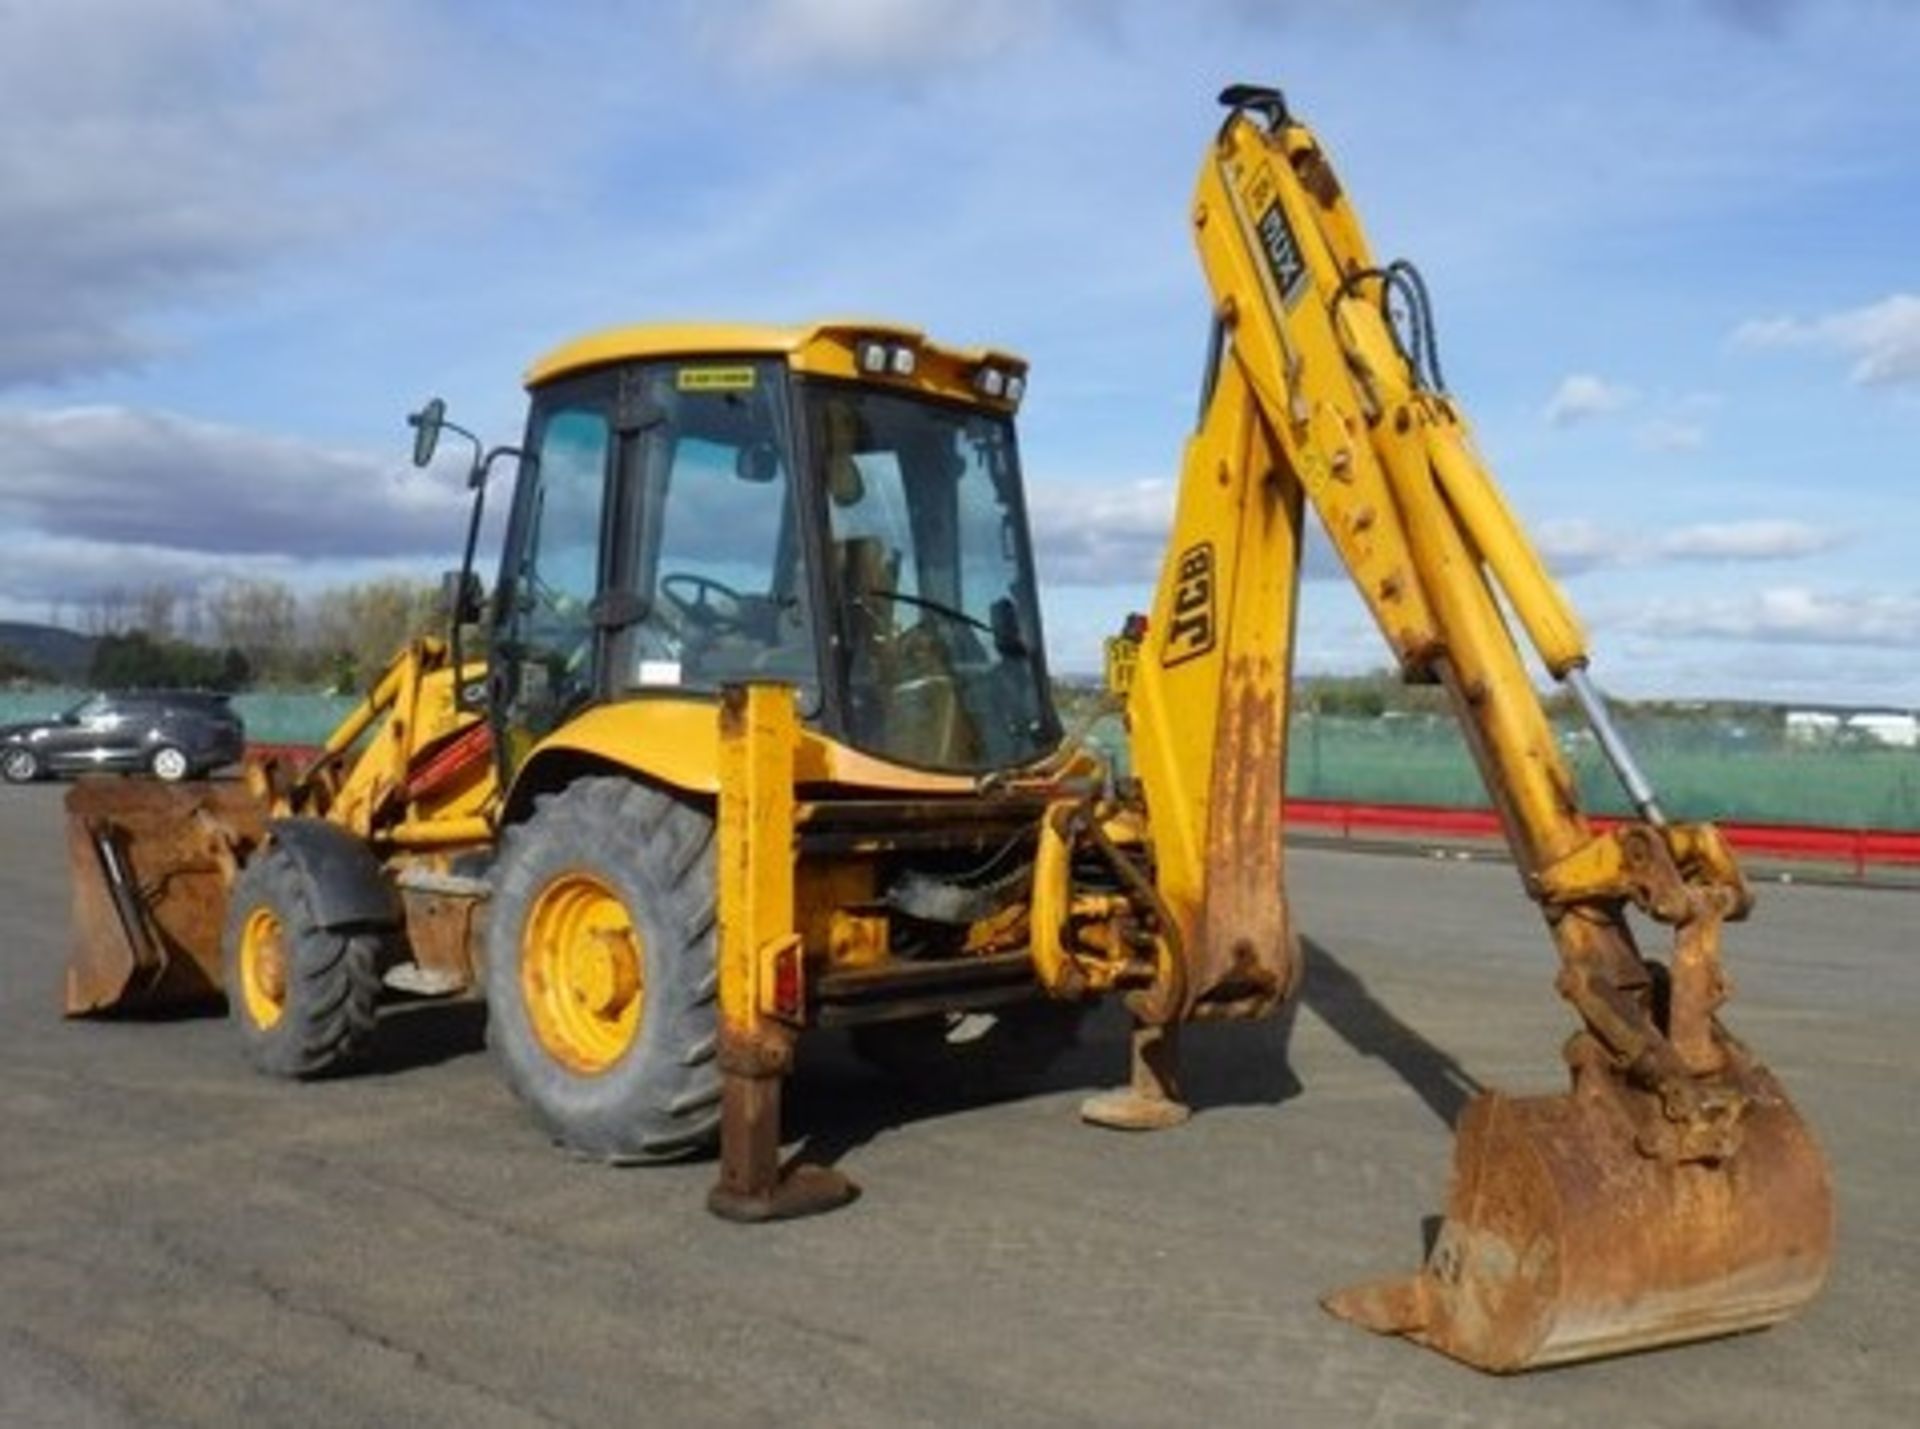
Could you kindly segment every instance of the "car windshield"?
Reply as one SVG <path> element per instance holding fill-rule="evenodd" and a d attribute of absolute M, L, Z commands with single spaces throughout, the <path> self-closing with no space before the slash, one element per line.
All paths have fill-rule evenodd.
<path fill-rule="evenodd" d="M 1001 415 L 862 387 L 817 383 L 803 387 L 819 485 L 826 491 L 830 545 L 828 565 L 845 668 L 850 737 L 862 748 L 907 762 L 942 769 L 984 770 L 1017 766 L 1045 755 L 1059 733 L 1046 688 L 1041 634 L 1011 421 Z"/>
<path fill-rule="evenodd" d="M 109 705 L 108 697 L 104 694 L 96 693 L 88 696 L 61 713 L 59 717 L 63 722 L 76 722 L 96 716 L 106 711 Z"/>

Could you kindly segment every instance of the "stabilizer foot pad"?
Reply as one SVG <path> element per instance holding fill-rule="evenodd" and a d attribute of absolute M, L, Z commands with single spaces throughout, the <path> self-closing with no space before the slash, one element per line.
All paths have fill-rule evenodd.
<path fill-rule="evenodd" d="M 1080 1116 L 1088 1123 L 1111 1129 L 1131 1131 L 1147 1131 L 1169 1129 L 1185 1123 L 1192 1113 L 1187 1104 L 1161 1096 L 1145 1095 L 1131 1088 L 1122 1088 L 1088 1097 L 1080 1105 Z"/>
<path fill-rule="evenodd" d="M 724 1186 L 714 1186 L 706 1202 L 710 1212 L 719 1218 L 738 1223 L 760 1223 L 797 1218 L 829 1212 L 851 1203 L 861 1194 L 858 1185 L 836 1169 L 812 1164 L 795 1164 L 784 1169 L 769 1192 L 757 1194 L 732 1191 Z"/>

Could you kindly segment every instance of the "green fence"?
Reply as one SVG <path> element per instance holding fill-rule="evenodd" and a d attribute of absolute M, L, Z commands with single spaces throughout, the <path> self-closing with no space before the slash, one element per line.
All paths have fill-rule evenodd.
<path fill-rule="evenodd" d="M 1774 727 L 1758 728 L 1740 722 L 1626 716 L 1618 721 L 1672 817 L 1824 826 L 1848 829 L 1920 830 L 1920 752 L 1851 741 L 1794 742 Z M 1414 714 L 1365 719 L 1297 715 L 1290 738 L 1287 781 L 1292 797 L 1483 809 L 1489 801 L 1456 725 L 1446 716 Z M 1561 748 L 1575 770 L 1585 805 L 1593 812 L 1624 815 L 1632 810 L 1596 744 L 1583 729 L 1560 731 Z M 1122 753 L 1118 721 L 1102 721 L 1089 741 L 1110 754 Z"/>
<path fill-rule="evenodd" d="M 1892 749 L 1862 740 L 1801 743 L 1788 739 L 1776 721 L 1653 717 L 1624 712 L 1619 720 L 1672 816 L 1869 829 L 1920 830 L 1920 750 Z M 1456 726 L 1446 716 L 1413 714 L 1364 719 L 1301 714 L 1294 722 L 1288 762 L 1288 792 L 1298 797 L 1471 808 L 1488 802 Z M 350 697 L 253 692 L 233 700 L 255 742 L 318 743 L 354 703 Z M 1564 730 L 1560 736 L 1589 809 L 1625 815 L 1630 809 L 1596 746 L 1584 731 Z M 84 697 L 77 689 L 0 692 L 0 723 L 52 714 Z M 1096 729 L 1091 742 L 1111 751 L 1121 742 L 1117 722 L 1107 721 Z"/>
<path fill-rule="evenodd" d="M 1628 716 L 1619 723 L 1672 817 L 1816 825 L 1853 829 L 1920 829 L 1920 752 L 1860 742 L 1793 742 L 1780 734 L 1739 725 Z M 1442 717 L 1413 716 L 1358 720 L 1307 717 L 1296 720 L 1289 753 L 1288 788 L 1297 797 L 1484 808 L 1488 800 L 1455 724 Z M 1577 773 L 1584 803 L 1595 812 L 1625 814 L 1632 811 L 1597 746 L 1584 731 L 1561 731 L 1562 748 Z"/>

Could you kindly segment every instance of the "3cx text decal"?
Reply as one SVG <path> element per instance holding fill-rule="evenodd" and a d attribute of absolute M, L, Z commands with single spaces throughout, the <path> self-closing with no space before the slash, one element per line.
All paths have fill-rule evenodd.
<path fill-rule="evenodd" d="M 1256 226 L 1280 296 L 1286 306 L 1291 307 L 1306 286 L 1307 269 L 1299 247 L 1279 200 L 1275 198 L 1265 209 Z"/>

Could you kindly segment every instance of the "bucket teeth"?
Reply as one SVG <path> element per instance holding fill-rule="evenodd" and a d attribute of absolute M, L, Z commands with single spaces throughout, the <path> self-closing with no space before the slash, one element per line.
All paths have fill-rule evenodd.
<path fill-rule="evenodd" d="M 1428 1281 L 1423 1273 L 1396 1279 L 1367 1282 L 1327 1294 L 1320 1301 L 1323 1308 L 1336 1317 L 1378 1334 L 1412 1336 L 1425 1329 L 1430 1321 L 1432 1309 L 1427 1289 Z"/>

